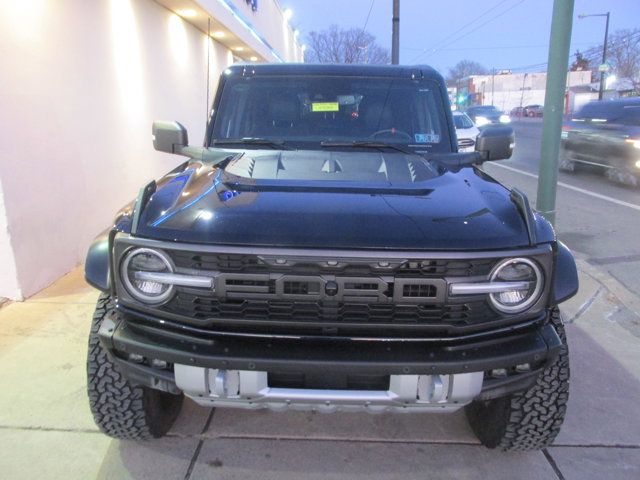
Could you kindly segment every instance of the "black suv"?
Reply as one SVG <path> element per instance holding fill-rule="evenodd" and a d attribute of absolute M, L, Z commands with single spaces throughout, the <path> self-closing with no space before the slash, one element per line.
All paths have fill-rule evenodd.
<path fill-rule="evenodd" d="M 635 187 L 640 186 L 640 97 L 607 101 L 596 101 L 586 104 L 563 125 L 562 140 L 562 147 L 559 163 L 560 170 L 573 172 L 578 165 L 590 165 L 602 170 L 613 181 Z"/>
<path fill-rule="evenodd" d="M 214 407 L 365 411 L 444 412 L 465 408 L 472 427 L 484 445 L 509 450 L 537 449 L 549 444 L 561 428 L 568 396 L 569 371 L 566 338 L 557 305 L 577 292 L 577 271 L 571 252 L 557 240 L 551 225 L 531 209 L 523 193 L 505 188 L 477 166 L 484 161 L 510 158 L 514 132 L 508 127 L 487 128 L 477 137 L 476 152 L 459 153 L 445 82 L 429 67 L 285 65 L 235 65 L 222 74 L 203 146 L 189 146 L 185 129 L 177 122 L 155 122 L 153 128 L 155 149 L 190 157 L 163 177 L 144 186 L 135 200 L 118 212 L 114 222 L 90 247 L 86 263 L 86 279 L 101 291 L 89 340 L 88 385 L 90 405 L 97 425 L 111 437 L 140 439 L 161 436 L 169 430 L 186 395 L 199 404 Z"/>

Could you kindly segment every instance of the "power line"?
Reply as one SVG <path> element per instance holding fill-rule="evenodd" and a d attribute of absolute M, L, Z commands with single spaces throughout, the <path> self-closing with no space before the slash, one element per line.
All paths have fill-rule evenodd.
<path fill-rule="evenodd" d="M 524 2 L 526 0 L 520 0 L 519 2 L 513 5 L 509 8 L 494 16 L 488 20 L 470 31 L 469 31 L 453 40 L 447 44 L 450 45 L 457 42 L 473 33 L 481 28 L 487 24 L 499 18 L 512 10 Z M 432 55 L 435 51 L 429 52 L 428 56 Z"/>
<path fill-rule="evenodd" d="M 520 45 L 498 46 L 474 47 L 467 47 L 445 48 L 438 49 L 438 51 L 457 51 L 480 50 L 497 50 L 512 49 L 535 48 L 547 48 L 550 46 L 547 44 L 541 44 L 537 45 Z M 401 47 L 401 49 L 406 50 L 417 51 L 424 52 L 424 49 L 417 48 L 413 47 Z M 592 42 L 582 42 L 573 44 L 574 46 L 581 45 L 592 45 Z"/>
<path fill-rule="evenodd" d="M 503 11 L 493 16 L 486 21 L 482 23 L 475 28 L 457 37 L 450 41 L 446 44 L 447 46 L 457 42 L 478 30 L 489 23 L 499 18 L 515 8 L 524 2 L 526 0 L 520 0 L 520 1 Z M 433 49 L 426 50 L 421 54 L 414 58 L 413 62 L 414 61 L 426 54 L 428 56 L 430 56 L 437 51 L 441 49 L 437 48 L 431 48 Z M 504 1 L 494 6 L 497 7 L 501 5 Z M 435 45 L 441 44 L 442 41 L 437 44 Z M 452 35 L 450 36 L 446 38 L 450 38 Z"/>
<path fill-rule="evenodd" d="M 472 20 L 455 31 L 434 44 L 431 49 L 436 47 L 443 43 L 447 40 L 474 23 L 488 14 L 509 0 L 502 0 Z M 410 63 L 411 63 L 418 59 L 422 54 L 426 53 L 429 49 L 421 49 L 422 53 L 415 57 Z"/>
<path fill-rule="evenodd" d="M 581 52 L 584 58 L 593 63 L 597 63 L 599 64 L 602 53 L 602 45 L 594 46 Z M 636 40 L 640 40 L 640 30 L 636 30 L 620 38 L 615 38 L 607 43 L 609 47 L 617 45 L 617 42 L 623 42 Z M 502 70 L 521 71 L 531 69 L 543 68 L 547 66 L 549 62 L 542 62 L 538 63 L 515 67 L 496 68 L 497 71 Z M 523 46 L 518 48 L 524 48 Z"/>
<path fill-rule="evenodd" d="M 366 32 L 366 30 L 370 17 L 375 1 L 376 0 L 372 0 L 368 12 L 364 25 L 362 29 L 363 32 Z"/>

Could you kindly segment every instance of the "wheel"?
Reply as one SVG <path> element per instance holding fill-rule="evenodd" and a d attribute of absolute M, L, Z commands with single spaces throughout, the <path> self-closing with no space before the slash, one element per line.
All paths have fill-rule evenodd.
<path fill-rule="evenodd" d="M 533 118 L 535 115 L 535 113 L 533 111 L 529 111 L 528 113 L 527 111 L 527 115 L 529 118 Z"/>
<path fill-rule="evenodd" d="M 561 338 L 563 346 L 557 359 L 540 374 L 534 386 L 523 392 L 494 400 L 473 402 L 464 409 L 472 429 L 483 445 L 489 448 L 498 448 L 504 451 L 525 451 L 541 449 L 551 444 L 559 432 L 565 416 L 569 392 L 569 380 L 570 376 L 569 357 L 564 327 L 557 307 L 552 313 L 551 320 Z"/>
<path fill-rule="evenodd" d="M 558 166 L 560 171 L 569 172 L 575 172 L 576 168 L 576 164 L 575 161 L 571 160 L 570 154 L 563 148 L 561 148 L 558 161 Z"/>
<path fill-rule="evenodd" d="M 637 175 L 628 171 L 616 168 L 606 168 L 605 174 L 611 181 L 627 186 L 631 187 L 636 188 L 640 186 L 640 180 Z"/>
<path fill-rule="evenodd" d="M 99 341 L 98 332 L 101 321 L 108 315 L 117 315 L 111 297 L 106 294 L 101 294 L 98 300 L 92 323 L 89 339 L 87 363 L 88 391 L 90 407 L 95 422 L 101 431 L 114 438 L 139 440 L 160 437 L 166 434 L 173 424 L 179 413 L 183 402 L 183 395 L 175 395 L 133 384 L 120 373 Z"/>

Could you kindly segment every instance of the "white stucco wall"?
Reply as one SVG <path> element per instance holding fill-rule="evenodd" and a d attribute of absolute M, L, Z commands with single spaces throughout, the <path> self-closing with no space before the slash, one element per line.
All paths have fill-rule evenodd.
<path fill-rule="evenodd" d="M 109 225 L 117 209 L 134 197 L 141 185 L 171 169 L 184 158 L 154 152 L 150 132 L 153 119 L 179 120 L 188 128 L 192 143 L 200 143 L 204 134 L 206 111 L 206 68 L 207 40 L 203 34 L 152 0 L 24 0 L 18 1 L 0 0 L 0 135 L 0 176 L 5 202 L 0 201 L 0 297 L 19 298 L 29 296 L 47 285 L 82 261 L 92 238 Z M 233 60 L 230 52 L 211 40 L 212 95 L 218 74 Z"/>
<path fill-rule="evenodd" d="M 20 300 L 22 297 L 18 282 L 16 268 L 10 238 L 10 234 L 7 222 L 2 185 L 0 181 L 0 287 L 0 297 L 6 297 Z"/>

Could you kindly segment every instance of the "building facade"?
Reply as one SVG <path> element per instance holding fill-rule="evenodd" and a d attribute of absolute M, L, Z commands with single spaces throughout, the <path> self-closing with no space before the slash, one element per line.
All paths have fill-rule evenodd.
<path fill-rule="evenodd" d="M 110 223 L 117 209 L 136 196 L 139 186 L 175 167 L 181 159 L 153 151 L 150 125 L 155 119 L 178 120 L 188 128 L 191 142 L 200 145 L 219 74 L 229 65 L 236 62 L 302 62 L 303 51 L 288 21 L 289 17 L 276 0 L 64 0 L 23 0 L 16 2 L 0 1 L 0 56 L 3 72 L 0 78 L 0 280 L 0 296 L 18 300 L 30 296 L 82 262 L 91 239 Z"/>
<path fill-rule="evenodd" d="M 520 73 L 502 72 L 491 75 L 474 75 L 469 77 L 463 82 L 462 93 L 466 95 L 470 104 L 481 105 L 493 105 L 502 111 L 507 112 L 516 107 L 535 104 L 544 105 L 547 72 L 537 73 Z M 591 83 L 591 71 L 569 71 L 567 77 L 567 88 Z"/>

